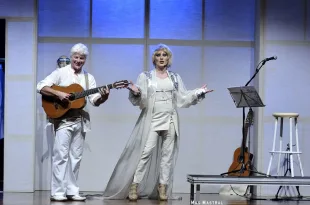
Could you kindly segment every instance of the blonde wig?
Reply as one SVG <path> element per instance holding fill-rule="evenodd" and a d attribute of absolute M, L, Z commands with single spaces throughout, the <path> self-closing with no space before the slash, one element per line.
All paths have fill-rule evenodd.
<path fill-rule="evenodd" d="M 168 58 L 167 68 L 171 67 L 172 63 L 172 52 L 168 46 L 164 44 L 159 44 L 155 50 L 154 51 L 152 55 L 152 61 L 154 66 L 156 66 L 155 59 L 156 54 L 160 51 L 164 51 L 166 54 L 167 52 Z"/>

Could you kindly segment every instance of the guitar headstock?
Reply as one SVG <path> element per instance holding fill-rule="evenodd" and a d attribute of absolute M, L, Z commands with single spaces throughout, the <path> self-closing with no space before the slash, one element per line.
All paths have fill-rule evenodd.
<path fill-rule="evenodd" d="M 114 88 L 118 89 L 125 88 L 130 84 L 128 80 L 120 80 L 122 81 L 117 81 L 113 83 L 113 88 Z"/>
<path fill-rule="evenodd" d="M 251 125 L 253 124 L 253 111 L 254 110 L 250 109 L 247 115 L 246 122 L 244 123 Z"/>

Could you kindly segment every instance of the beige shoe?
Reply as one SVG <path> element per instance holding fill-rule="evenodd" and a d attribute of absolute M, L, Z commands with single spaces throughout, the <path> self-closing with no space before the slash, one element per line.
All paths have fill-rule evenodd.
<path fill-rule="evenodd" d="M 132 201 L 137 201 L 138 197 L 137 191 L 138 185 L 137 183 L 132 183 L 130 187 L 129 196 L 129 200 Z"/>
<path fill-rule="evenodd" d="M 162 184 L 159 184 L 158 188 L 159 200 L 162 201 L 167 201 L 168 198 L 166 194 L 166 185 Z"/>

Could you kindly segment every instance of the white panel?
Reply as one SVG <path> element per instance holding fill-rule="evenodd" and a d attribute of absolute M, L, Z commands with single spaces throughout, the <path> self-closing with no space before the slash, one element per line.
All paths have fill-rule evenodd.
<path fill-rule="evenodd" d="M 17 136 L 5 135 L 4 157 L 5 155 L 4 162 L 5 166 L 4 167 L 4 191 L 30 192 L 33 191 L 34 166 L 33 153 L 34 149 L 32 136 Z"/>
<path fill-rule="evenodd" d="M 310 83 L 309 79 L 310 71 L 308 68 L 310 63 L 309 53 L 310 51 L 310 47 L 306 46 L 287 46 L 283 45 L 275 46 L 270 45 L 266 47 L 266 56 L 272 56 L 276 54 L 279 58 L 275 61 L 269 61 L 264 68 L 266 72 L 265 81 L 265 97 L 266 101 L 265 116 L 270 116 L 274 112 L 300 112 L 303 117 L 310 117 L 310 112 L 309 108 L 310 98 L 304 93 L 304 89 L 310 87 Z"/>
<path fill-rule="evenodd" d="M 254 36 L 254 19 L 255 11 L 254 13 L 255 4 L 255 0 L 233 0 L 235 1 L 227 0 L 207 0 L 205 4 L 205 34 L 204 38 L 210 40 L 231 40 L 246 41 L 253 40 Z"/>
<path fill-rule="evenodd" d="M 34 17 L 35 0 L 1 0 L 0 3 L 0 12 L 1 10 L 0 16 L 3 17 Z"/>
<path fill-rule="evenodd" d="M 8 43 L 11 49 L 7 49 L 8 53 L 7 56 L 9 57 L 6 62 L 6 71 L 8 75 L 32 75 L 33 71 L 33 51 L 34 39 L 33 35 L 34 31 L 34 26 L 33 22 L 7 22 L 7 26 L 8 30 L 7 33 Z"/>
<path fill-rule="evenodd" d="M 246 48 L 220 47 L 205 47 L 205 62 L 204 81 L 208 84 L 208 88 L 216 90 L 207 97 L 209 99 L 205 112 L 208 116 L 227 117 L 234 117 L 242 115 L 242 109 L 236 108 L 234 103 L 227 88 L 232 87 L 244 86 L 251 77 L 250 71 L 253 66 L 253 48 Z"/>
<path fill-rule="evenodd" d="M 305 12 L 304 5 L 304 1 L 288 0 L 282 1 L 284 0 L 267 0 L 266 3 L 266 26 L 265 31 L 266 29 L 266 40 L 305 40 L 305 21 L 306 17 L 304 16 Z"/>
<path fill-rule="evenodd" d="M 34 131 L 35 127 L 35 104 L 34 99 L 35 89 L 35 71 L 33 71 L 35 63 L 34 54 L 36 43 L 32 40 L 35 38 L 34 25 L 32 22 L 13 22 L 7 21 L 7 31 L 8 35 L 6 41 L 7 50 L 6 59 L 5 92 L 5 131 L 4 170 L 4 191 L 14 191 L 32 192 L 34 189 L 34 153 L 35 149 L 34 140 L 35 135 Z M 23 38 L 15 33 L 23 33 Z M 26 74 L 24 79 L 22 74 Z"/>
<path fill-rule="evenodd" d="M 6 102 L 5 107 L 6 113 L 6 121 L 10 123 L 6 123 L 6 133 L 9 135 L 33 135 L 33 128 L 35 124 L 33 120 L 24 120 L 27 119 L 32 119 L 34 111 L 33 108 L 33 101 L 34 85 L 32 81 L 24 82 L 16 82 L 6 82 Z M 16 122 L 23 122 L 18 125 L 18 129 L 16 129 Z"/>
<path fill-rule="evenodd" d="M 38 114 L 37 117 L 36 141 L 36 145 L 35 162 L 36 160 L 35 190 L 50 190 L 51 170 L 51 159 L 52 151 L 54 140 L 54 135 L 53 126 L 51 125 L 47 125 L 46 115 L 42 114 Z"/>

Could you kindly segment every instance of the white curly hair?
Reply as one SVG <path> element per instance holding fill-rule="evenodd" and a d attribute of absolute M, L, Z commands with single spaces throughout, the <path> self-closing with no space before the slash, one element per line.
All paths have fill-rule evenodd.
<path fill-rule="evenodd" d="M 79 43 L 77 44 L 76 44 L 72 47 L 70 51 L 71 55 L 71 56 L 77 53 L 78 54 L 88 56 L 89 54 L 89 52 L 87 46 L 83 45 L 85 44 Z"/>

